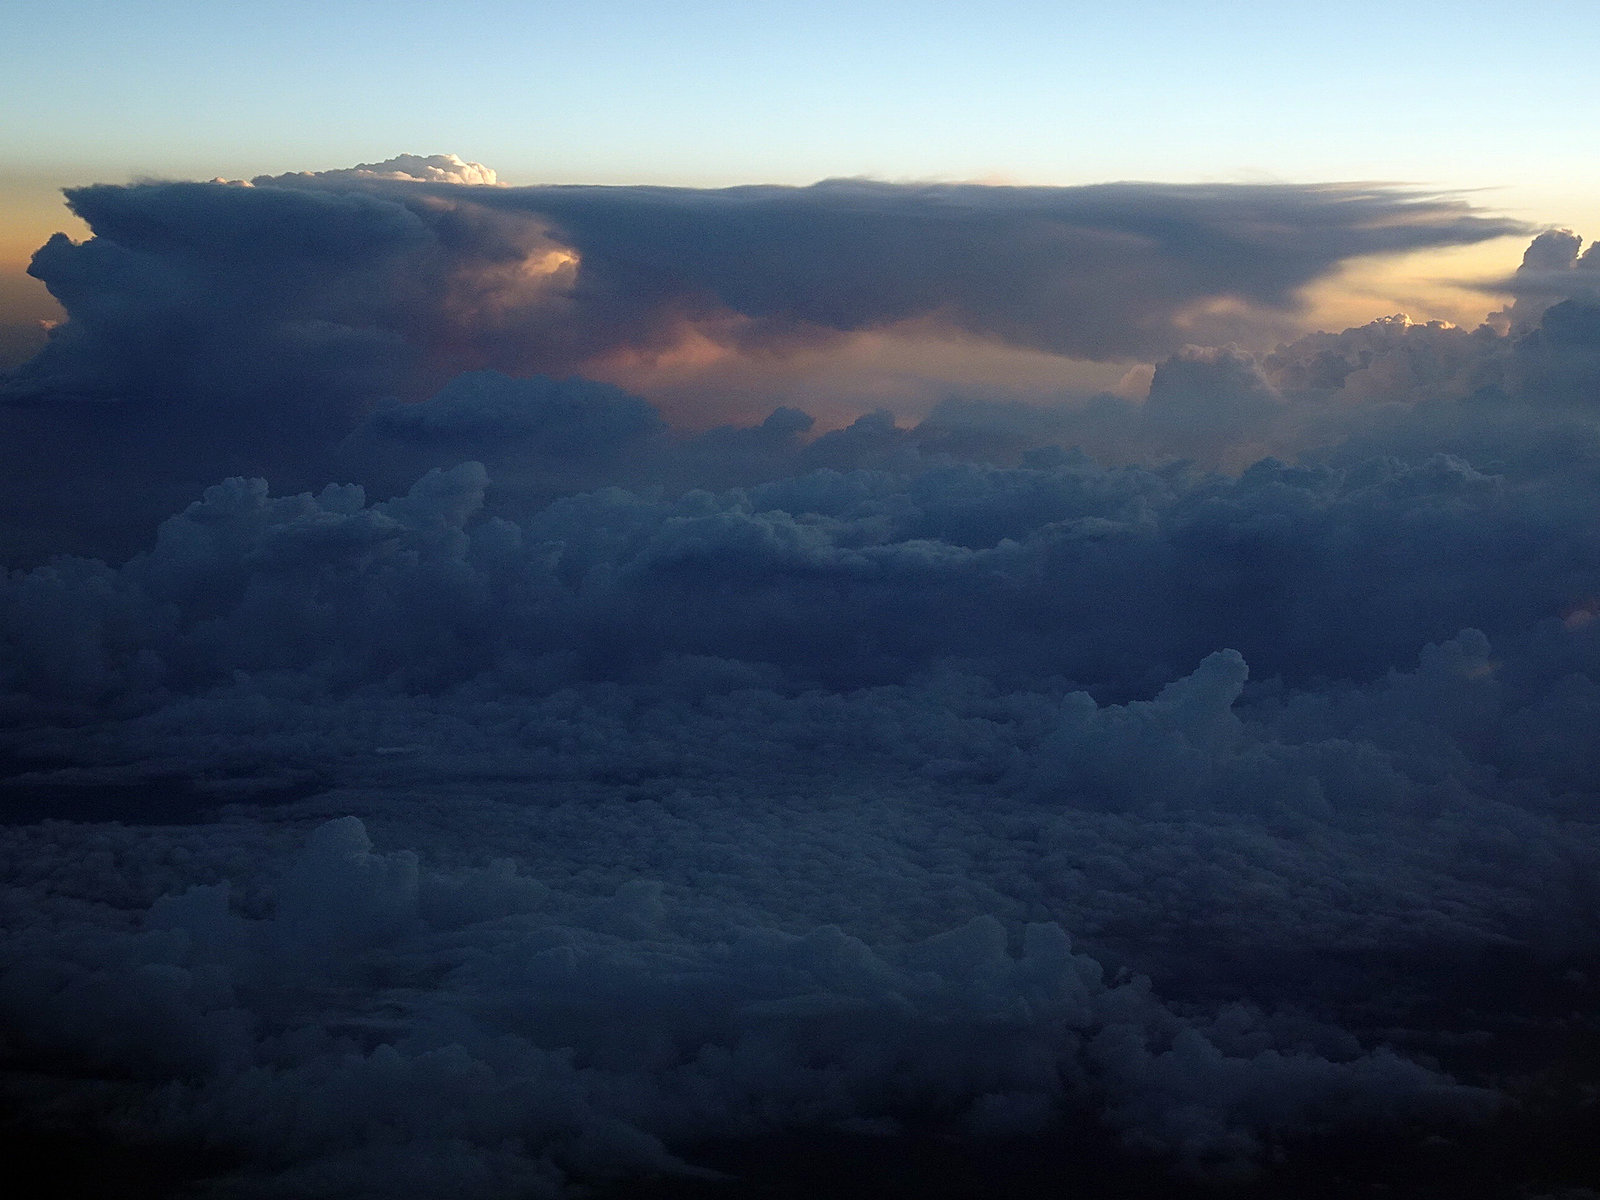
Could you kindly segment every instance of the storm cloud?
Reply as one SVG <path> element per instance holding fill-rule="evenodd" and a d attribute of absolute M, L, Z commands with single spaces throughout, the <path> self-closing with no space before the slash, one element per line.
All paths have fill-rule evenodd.
<path fill-rule="evenodd" d="M 1115 186 L 1042 190 L 836 182 L 800 189 L 503 188 L 479 163 L 409 157 L 318 176 L 77 190 L 91 242 L 52 241 L 35 262 L 72 317 L 9 385 L 5 429 L 22 461 L 4 486 L 12 569 L 0 584 L 0 1077 L 14 1143 L 118 1148 L 183 1195 L 549 1197 L 607 1188 L 682 1195 L 881 1194 L 1288 1195 L 1402 1184 L 1418 1195 L 1553 1195 L 1593 1185 L 1591 1075 L 1573 1052 L 1596 1034 L 1600 768 L 1600 323 L 1581 288 L 1516 288 L 1516 312 L 1470 330 L 1390 316 L 1249 351 L 1205 323 L 1293 306 L 1298 290 L 1352 255 L 1469 241 L 1505 227 L 1453 202 L 1357 188 Z M 1049 406 L 955 393 L 919 423 L 872 409 L 838 430 L 760 396 L 760 422 L 685 432 L 645 398 L 574 371 L 609 354 L 669 347 L 690 327 L 751 355 L 909 321 L 1076 355 L 1148 359 L 1149 394 L 1073 396 Z M 1576 239 L 1544 234 L 1524 271 L 1583 273 Z"/>
<path fill-rule="evenodd" d="M 504 441 L 447 439 L 461 454 L 425 461 L 399 447 L 401 426 L 438 410 L 442 400 L 401 419 L 383 405 L 425 402 L 463 372 L 494 370 L 516 378 L 643 370 L 686 354 L 728 355 L 759 366 L 874 330 L 980 339 L 1089 360 L 1161 359 L 1191 343 L 1220 344 L 1295 310 L 1302 290 L 1354 257 L 1486 240 L 1516 227 L 1449 197 L 1350 186 L 1187 186 L 1128 184 L 1052 189 L 836 180 L 804 188 L 502 187 L 483 165 L 440 154 L 246 182 L 154 183 L 69 189 L 68 202 L 94 233 L 80 245 L 59 234 L 37 252 L 31 268 L 68 312 L 38 354 L 0 379 L 0 422 L 18 468 L 0 483 L 0 503 L 27 518 L 5 532 L 11 559 L 37 562 L 55 549 L 125 556 L 168 514 L 220 477 L 264 476 L 293 489 L 339 479 L 400 491 L 430 466 L 480 458 L 508 480 L 527 471 L 503 462 Z M 1174 455 L 1237 469 L 1262 452 L 1297 453 L 1307 438 L 1257 435 L 1263 412 L 1231 406 L 1226 427 L 1184 411 L 1180 390 L 1165 386 L 1148 422 L 1080 423 L 1061 437 L 1135 460 Z M 639 464 L 642 442 L 579 475 L 553 464 L 528 490 L 547 498 L 584 485 L 751 481 L 755 466 Z M 757 373 L 736 398 L 707 403 L 679 390 L 678 410 L 737 411 L 746 425 L 767 417 Z M 844 411 L 871 412 L 879 403 L 844 394 Z"/>
<path fill-rule="evenodd" d="M 1394 190 L 1332 186 L 1115 184 L 1068 189 L 836 180 L 801 188 L 492 187 L 423 181 L 457 169 L 449 163 L 421 176 L 385 167 L 255 179 L 252 185 L 165 183 L 69 189 L 68 202 L 96 235 L 81 246 L 57 237 L 38 253 L 32 267 L 70 314 L 42 354 L 7 384 L 12 397 L 126 400 L 176 394 L 253 396 L 310 388 L 309 404 L 348 404 L 407 389 L 406 371 L 483 369 L 561 374 L 616 353 L 665 353 L 691 331 L 745 351 L 776 352 L 826 336 L 917 322 L 1092 361 L 1150 359 L 1197 340 L 1225 341 L 1266 310 L 1293 310 L 1301 290 L 1355 257 L 1477 242 L 1518 229 L 1456 200 Z"/>

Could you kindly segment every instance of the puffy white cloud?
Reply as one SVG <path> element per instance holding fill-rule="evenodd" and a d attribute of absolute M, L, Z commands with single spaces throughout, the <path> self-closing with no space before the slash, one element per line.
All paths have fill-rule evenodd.
<path fill-rule="evenodd" d="M 259 177 L 251 182 L 258 187 L 285 180 L 302 181 L 312 180 L 325 183 L 383 181 L 438 183 L 468 186 L 493 186 L 499 183 L 496 171 L 479 163 L 465 161 L 455 154 L 438 154 L 425 156 L 403 154 L 375 163 L 358 164 L 354 167 L 316 172 L 295 173 L 280 177 Z"/>

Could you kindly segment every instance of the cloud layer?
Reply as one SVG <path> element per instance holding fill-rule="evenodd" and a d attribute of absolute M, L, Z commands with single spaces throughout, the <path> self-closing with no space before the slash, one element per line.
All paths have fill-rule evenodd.
<path fill-rule="evenodd" d="M 1227 339 L 1256 311 L 1293 309 L 1300 290 L 1355 257 L 1482 241 L 1517 229 L 1449 198 L 1353 187 L 1108 185 L 1070 189 L 832 181 L 805 188 L 473 187 L 493 174 L 474 164 L 407 159 L 345 171 L 260 178 L 251 186 L 170 183 L 71 189 L 67 200 L 96 236 L 80 247 L 58 237 L 38 253 L 32 267 L 70 314 L 43 355 L 9 383 L 12 396 L 135 400 L 170 393 L 253 396 L 307 387 L 334 405 L 405 389 L 403 373 L 416 367 L 562 373 L 614 355 L 666 353 L 692 332 L 746 351 L 771 351 L 834 334 L 922 321 L 1024 347 L 1095 360 L 1149 359 L 1200 338 Z"/>
<path fill-rule="evenodd" d="M 75 191 L 94 240 L 46 245 L 36 262 L 72 318 L 9 386 L 4 425 L 19 458 L 1 493 L 14 569 L 0 582 L 0 1076 L 17 1136 L 182 1150 L 196 1195 L 535 1197 L 610 1186 L 761 1195 L 761 1172 L 822 1154 L 898 1166 L 956 1146 L 988 1184 L 1026 1162 L 1040 1192 L 1293 1195 L 1298 1178 L 1349 1195 L 1417 1173 L 1416 1195 L 1552 1195 L 1594 1184 L 1580 1149 L 1592 1079 L 1569 1050 L 1595 1034 L 1600 686 L 1600 322 L 1575 238 L 1546 233 L 1529 249 L 1512 308 L 1475 331 L 1390 317 L 1253 352 L 1205 337 L 1195 314 L 1222 298 L 1267 311 L 1352 254 L 1465 241 L 1502 228 L 1453 204 L 1356 189 L 1119 187 L 1045 190 L 832 183 L 809 189 L 506 189 L 478 164 L 410 157 L 317 176 Z M 750 352 L 910 320 L 1075 354 L 1151 356 L 1149 391 L 1036 406 L 955 394 L 915 426 L 880 411 L 823 434 L 805 412 L 755 399 L 762 421 L 688 434 L 642 397 L 568 371 L 577 363 L 674 344 L 687 326 Z M 882 1194 L 888 1168 L 838 1190 Z"/>

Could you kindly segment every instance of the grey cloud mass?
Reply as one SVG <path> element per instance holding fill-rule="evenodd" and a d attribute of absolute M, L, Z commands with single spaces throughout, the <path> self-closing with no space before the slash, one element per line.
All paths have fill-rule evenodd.
<path fill-rule="evenodd" d="M 93 241 L 47 244 L 35 262 L 72 317 L 7 384 L 0 680 L 0 1140 L 15 1163 L 50 1166 L 59 1194 L 242 1197 L 1178 1196 L 1588 1197 L 1600 1184 L 1591 1050 L 1600 1031 L 1600 741 L 1600 323 L 1576 237 L 1540 235 L 1510 310 L 1474 330 L 1389 317 L 1252 352 L 1192 324 L 1194 307 L 1223 296 L 1270 309 L 1350 255 L 1472 240 L 1504 226 L 1450 202 L 1358 189 L 1160 187 L 1013 189 L 836 182 L 805 189 L 504 188 L 479 163 L 411 156 L 320 176 L 76 190 Z M 762 399 L 760 423 L 685 432 L 646 399 L 582 375 L 594 355 L 672 343 L 688 322 L 751 353 L 910 319 L 1073 354 L 1153 358 L 1149 393 L 1024 404 L 965 387 L 916 422 L 882 409 L 823 433 L 806 411 Z"/>
<path fill-rule="evenodd" d="M 96 235 L 81 247 L 58 237 L 38 253 L 32 267 L 70 314 L 45 351 L 7 385 L 13 397 L 75 396 L 127 400 L 169 392 L 250 395 L 297 385 L 336 405 L 404 388 L 398 374 L 414 367 L 562 372 L 608 352 L 669 348 L 690 323 L 743 348 L 763 348 L 920 319 L 1027 347 L 1103 361 L 1167 354 L 1193 338 L 1196 321 L 1211 336 L 1227 336 L 1226 321 L 1201 317 L 1209 301 L 1289 309 L 1300 290 L 1353 257 L 1488 240 L 1518 228 L 1452 200 L 1398 191 L 1281 185 L 1028 188 L 832 181 L 805 188 L 481 187 L 393 180 L 377 169 L 256 179 L 253 186 L 178 183 L 73 188 L 67 199 Z"/>
<path fill-rule="evenodd" d="M 1495 314 L 1518 331 L 1536 323 L 1540 315 L 1553 304 L 1563 299 L 1600 300 L 1600 257 L 1592 243 L 1587 250 L 1582 250 L 1582 239 L 1571 230 L 1546 230 L 1537 236 L 1529 246 L 1519 267 L 1505 287 L 1516 296 L 1512 306 L 1503 313 Z"/>
<path fill-rule="evenodd" d="M 1298 290 L 1353 256 L 1484 240 L 1515 228 L 1448 200 L 1396 192 L 1335 187 L 1106 185 L 1074 188 L 997 187 L 953 184 L 904 185 L 839 179 L 800 189 L 751 187 L 722 190 L 603 188 L 517 188 L 488 197 L 486 205 L 544 216 L 581 257 L 597 288 L 636 295 L 654 290 L 710 299 L 754 320 L 853 331 L 931 315 L 970 333 L 1089 359 L 1135 358 L 1170 351 L 1183 341 L 1182 320 L 1204 301 L 1226 298 L 1269 307 L 1292 307 Z"/>

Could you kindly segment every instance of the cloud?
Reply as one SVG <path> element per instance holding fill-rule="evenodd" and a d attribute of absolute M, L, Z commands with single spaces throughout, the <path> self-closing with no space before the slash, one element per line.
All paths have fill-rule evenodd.
<path fill-rule="evenodd" d="M 1568 299 L 1541 309 L 1531 325 L 1511 334 L 1488 323 L 1471 329 L 1436 321 L 1418 324 L 1400 313 L 1338 332 L 1314 332 L 1260 355 L 1232 347 L 1186 347 L 1155 365 L 1146 399 L 1104 394 L 1042 405 L 954 396 L 935 407 L 912 440 L 917 444 L 971 457 L 1019 461 L 1028 450 L 1052 443 L 1079 447 L 1103 461 L 1151 463 L 1181 460 L 1236 473 L 1265 457 L 1359 460 L 1362 456 L 1455 454 L 1474 460 L 1513 452 L 1549 458 L 1564 435 L 1586 444 L 1600 388 L 1591 302 Z"/>
<path fill-rule="evenodd" d="M 405 157 L 344 171 L 262 178 L 251 185 L 164 183 L 72 189 L 68 200 L 95 233 L 81 246 L 59 236 L 38 251 L 32 268 L 69 312 L 38 354 L 3 378 L 0 423 L 22 466 L 0 486 L 0 503 L 27 518 L 8 524 L 3 551 L 11 561 L 38 561 L 55 548 L 125 556 L 185 499 L 227 475 L 267 476 L 282 488 L 315 488 L 334 478 L 396 492 L 431 467 L 485 459 L 505 485 L 546 500 L 584 486 L 752 482 L 796 467 L 767 449 L 713 466 L 705 453 L 664 456 L 640 438 L 612 455 L 524 464 L 534 441 L 516 438 L 474 448 L 457 436 L 431 448 L 396 431 L 441 410 L 441 400 L 404 419 L 386 402 L 422 403 L 473 370 L 562 379 L 583 368 L 603 373 L 691 349 L 756 358 L 896 324 L 1100 359 L 1182 352 L 1185 343 L 1248 332 L 1251 320 L 1295 304 L 1297 290 L 1353 255 L 1475 240 L 1507 227 L 1457 201 L 1395 191 L 1326 187 L 1186 187 L 1132 184 L 1053 189 L 835 181 L 806 188 L 697 189 L 468 186 L 487 174 L 448 156 Z M 1270 408 L 1249 413 L 1209 391 L 1178 420 L 1170 391 L 1146 411 L 1098 400 L 1080 418 L 1050 419 L 1060 441 L 1135 462 L 1176 455 L 1235 470 L 1264 453 L 1293 454 L 1327 435 Z M 863 427 L 798 465 L 887 465 L 888 441 L 870 450 Z M 762 418 L 774 407 L 748 391 L 710 406 Z M 917 442 L 935 452 L 968 453 L 948 429 L 935 449 L 936 421 Z M 149 498 L 133 508 L 98 503 L 102 491 Z M 870 414 L 880 402 L 844 397 L 831 405 Z M 978 411 L 962 419 L 982 443 Z M 680 387 L 679 407 L 698 403 Z"/>
<path fill-rule="evenodd" d="M 371 502 L 353 486 L 288 497 L 236 479 L 166 523 L 153 550 L 120 566 L 67 559 L 7 581 L 8 749 L 30 771 L 5 787 L 40 804 L 95 785 L 105 812 L 139 820 L 137 780 L 191 779 L 189 824 L 24 823 L 0 831 L 6 925 L 0 995 L 10 1033 L 46 1070 L 54 1102 L 147 1139 L 201 1139 L 237 1156 L 221 1187 L 245 1193 L 509 1196 L 601 1179 L 698 1170 L 697 1145 L 804 1127 L 1028 1142 L 1090 1112 L 1107 1134 L 1098 1171 L 1143 1154 L 1222 1181 L 1259 1170 L 1300 1138 L 1350 1128 L 1468 1130 L 1500 1103 L 1436 1016 L 1453 979 L 1506 947 L 1539 946 L 1541 988 L 1592 952 L 1592 724 L 1600 715 L 1600 641 L 1560 598 L 1600 596 L 1588 503 L 1562 464 L 1506 482 L 1448 458 L 1337 469 L 1262 464 L 1236 479 L 1063 457 L 1014 470 L 944 463 L 907 474 L 819 469 L 753 488 L 666 498 L 609 489 L 508 515 L 486 510 L 489 477 L 476 465 L 428 474 L 400 499 Z M 114 1115 L 75 1080 L 100 1071 L 132 1078 Z M 1472 998 L 1468 1030 L 1546 1019 Z M 1431 627 L 1476 613 L 1492 622 L 1420 645 Z M 524 389 L 488 377 L 490 418 Z M 787 440 L 804 422 L 782 413 L 760 437 Z"/>
<path fill-rule="evenodd" d="M 795 472 L 744 488 L 666 494 L 609 488 L 548 499 L 532 481 L 502 487 L 475 461 L 431 470 L 404 495 L 374 502 L 358 485 L 274 498 L 264 481 L 229 480 L 163 524 L 152 548 L 123 565 L 61 561 L 14 578 L 5 626 L 18 696 L 136 699 L 144 689 L 219 680 L 238 670 L 294 669 L 346 685 L 403 678 L 437 687 L 518 664 L 576 679 L 634 680 L 676 654 L 761 663 L 795 686 L 851 687 L 903 681 L 950 659 L 1032 687 L 1062 676 L 1116 697 L 1146 691 L 1219 646 L 1234 647 L 1270 676 L 1367 679 L 1464 626 L 1511 635 L 1600 590 L 1582 487 L 1598 436 L 1593 426 L 1559 426 L 1569 456 L 1541 461 L 1537 425 L 1519 446 L 1500 434 L 1521 408 L 1490 405 L 1491 418 L 1448 454 L 1426 444 L 1438 413 L 1389 433 L 1321 465 L 1261 461 L 1233 479 L 1184 468 L 1110 468 L 1058 451 L 1010 468 L 938 460 L 920 450 L 917 433 L 875 416 L 800 448 L 791 442 L 796 420 L 694 446 L 678 468 L 737 441 L 757 464 Z M 554 439 L 560 458 L 615 454 L 653 431 L 649 408 L 617 392 L 480 376 L 407 413 L 473 440 Z M 1179 360 L 1188 373 L 1161 387 L 1244 386 L 1270 404 L 1258 370 L 1228 354 Z M 458 461 L 442 433 L 433 454 Z"/>
<path fill-rule="evenodd" d="M 468 186 L 495 186 L 499 183 L 496 171 L 480 163 L 465 161 L 455 154 L 438 154 L 426 156 L 404 154 L 376 163 L 359 164 L 355 167 L 315 172 L 302 172 L 278 177 L 278 180 L 315 181 L 322 183 L 356 183 L 379 180 L 384 181 L 437 183 Z M 268 177 L 260 177 L 251 186 L 257 186 L 273 181 Z"/>
<path fill-rule="evenodd" d="M 1521 395 L 1537 398 L 1542 405 L 1593 411 L 1600 405 L 1600 290 L 1594 299 L 1565 299 L 1544 310 L 1538 327 L 1518 340 L 1513 369 L 1513 385 Z"/>
<path fill-rule="evenodd" d="M 1143 358 L 1241 325 L 1211 310 L 1224 301 L 1248 311 L 1293 308 L 1300 290 L 1351 257 L 1484 240 L 1514 227 L 1456 201 L 1412 193 L 1343 187 L 1106 185 L 1076 188 L 1015 188 L 832 181 L 803 188 L 690 189 L 565 187 L 493 188 L 416 181 L 415 174 L 473 175 L 464 167 L 398 160 L 352 171 L 260 178 L 249 189 L 208 183 L 71 189 L 67 199 L 96 235 L 81 247 L 57 237 L 36 255 L 32 269 L 70 314 L 43 353 L 8 383 L 13 399 L 130 398 L 205 393 L 257 396 L 292 385 L 319 391 L 314 403 L 369 403 L 417 366 L 558 373 L 613 355 L 665 353 L 690 329 L 743 352 L 776 352 L 816 337 L 922 320 L 1012 344 L 1087 359 Z"/>
<path fill-rule="evenodd" d="M 926 316 L 1015 344 L 1090 359 L 1141 357 L 1189 341 L 1179 330 L 1207 303 L 1225 299 L 1262 307 L 1291 307 L 1299 289 L 1353 255 L 1470 241 L 1509 229 L 1503 222 L 1437 197 L 1339 187 L 1106 185 L 1075 188 L 1020 188 L 835 180 L 803 188 L 741 188 L 722 191 L 578 188 L 515 189 L 496 199 L 497 207 L 525 209 L 551 219 L 601 287 L 645 285 L 708 298 L 753 321 L 844 330 L 869 329 Z"/>
<path fill-rule="evenodd" d="M 59 1112 L 90 1140 L 218 1147 L 193 1182 L 232 1195 L 552 1196 L 676 1173 L 686 1189 L 784 1143 L 905 1165 L 936 1143 L 980 1165 L 1022 1161 L 1048 1186 L 1144 1192 L 1169 1169 L 1220 1195 L 1287 1190 L 1356 1135 L 1513 1194 L 1566 1186 L 1560 1154 L 1489 1160 L 1531 1125 L 1570 1130 L 1592 1082 L 1562 1050 L 1593 1003 L 1600 642 L 1595 311 L 1573 289 L 1511 326 L 1464 329 L 1391 317 L 1257 351 L 1209 335 L 1242 315 L 1292 304 L 1297 287 L 1353 253 L 1478 237 L 1486 219 L 1452 203 L 1381 191 L 1293 188 L 994 189 L 837 182 L 804 189 L 466 188 L 474 164 L 406 159 L 247 186 L 161 184 L 74 192 L 96 238 L 39 253 L 72 318 L 9 384 L 6 526 L 30 556 L 0 582 L 0 1070 L 28 1073 L 27 1135 Z M 953 397 L 919 424 L 875 405 L 839 429 L 755 393 L 752 426 L 673 430 L 648 399 L 571 372 L 576 364 L 671 347 L 686 328 L 747 355 L 902 321 L 1076 353 L 1147 355 L 1148 395 L 1070 396 L 1050 406 Z M 1545 236 L 1526 270 L 1581 274 L 1577 240 Z M 1398 1177 L 1346 1154 L 1328 1186 L 1355 1193 Z M 73 556 L 117 535 L 128 552 Z"/>
<path fill-rule="evenodd" d="M 1248 722 L 1233 712 L 1246 668 L 1237 654 L 1215 654 L 1153 701 L 1101 708 L 1086 697 L 985 696 L 969 681 L 872 695 L 783 697 L 754 688 L 660 712 L 597 690 L 520 707 L 519 728 L 456 750 L 511 761 L 581 731 L 567 751 L 613 771 L 653 752 L 739 746 L 735 770 L 697 779 L 691 761 L 631 794 L 567 780 L 532 796 L 525 779 L 445 788 L 459 758 L 421 787 L 394 779 L 364 800 L 369 817 L 232 812 L 220 824 L 149 832 L 42 825 L 6 833 L 25 871 L 6 880 L 19 913 L 59 909 L 74 887 L 101 887 L 85 854 L 117 864 L 122 914 L 101 907 L 19 922 L 8 934 L 0 997 L 11 1030 L 37 1051 L 142 1079 L 124 1116 L 149 1136 L 204 1138 L 244 1157 L 233 1186 L 335 1196 L 369 1190 L 499 1196 L 544 1183 L 689 1169 L 671 1147 L 804 1125 L 875 1126 L 883 1137 L 930 1122 L 1004 1140 L 1047 1130 L 1085 1104 L 1128 1146 L 1204 1171 L 1248 1168 L 1273 1143 L 1331 1125 L 1402 1120 L 1450 1128 L 1490 1115 L 1496 1099 L 1300 1012 L 1168 1005 L 1146 979 L 1106 971 L 1047 911 L 1089 927 L 1106 954 L 1137 954 L 1182 988 L 1188 971 L 1164 944 L 1184 931 L 1271 956 L 1294 944 L 1349 948 L 1377 935 L 1413 956 L 1443 940 L 1491 938 L 1533 888 L 1549 921 L 1566 913 L 1546 875 L 1504 862 L 1485 879 L 1462 878 L 1434 844 L 1445 837 L 1457 855 L 1507 815 L 1474 790 L 1441 817 L 1422 808 L 1435 765 L 1348 735 L 1385 706 L 1423 718 L 1440 697 L 1482 690 L 1469 671 L 1488 647 L 1468 636 L 1386 687 L 1347 696 L 1347 712 L 1307 738 L 1304 711 Z M 973 755 L 1004 746 L 1023 772 L 976 807 L 964 789 L 857 779 L 846 800 L 817 785 L 852 743 L 920 758 L 925 744 Z M 216 741 L 225 729 L 287 747 L 364 722 L 370 733 L 425 714 L 359 700 L 302 710 L 316 725 L 284 725 L 295 704 L 228 704 L 219 696 L 172 718 L 174 733 Z M 462 698 L 437 702 L 432 715 L 463 731 L 508 708 L 502 696 L 475 710 Z M 1520 854 L 1532 859 L 1553 846 L 1549 824 L 1523 816 Z M 1350 900 L 1336 912 L 1315 897 L 1335 863 Z M 378 844 L 377 825 L 430 841 L 429 853 Z M 1261 819 L 1309 823 L 1315 838 L 1274 835 Z"/>
<path fill-rule="evenodd" d="M 653 406 L 614 387 L 578 379 L 560 381 L 543 378 L 516 380 L 494 371 L 460 375 L 428 400 L 412 405 L 391 404 L 374 413 L 369 422 L 378 435 L 416 442 L 457 443 L 481 449 L 505 442 L 530 443 L 541 455 L 583 457 L 610 452 L 665 428 Z"/>
<path fill-rule="evenodd" d="M 1516 298 L 1510 308 L 1490 318 L 1508 325 L 1513 332 L 1523 332 L 1535 325 L 1543 312 L 1564 299 L 1600 300 L 1600 261 L 1593 244 L 1580 254 L 1582 239 L 1570 230 L 1545 230 L 1537 236 L 1526 251 L 1522 262 L 1510 280 L 1504 282 L 1503 289 L 1514 293 Z"/>

